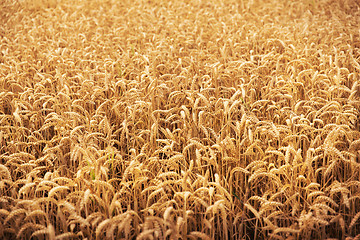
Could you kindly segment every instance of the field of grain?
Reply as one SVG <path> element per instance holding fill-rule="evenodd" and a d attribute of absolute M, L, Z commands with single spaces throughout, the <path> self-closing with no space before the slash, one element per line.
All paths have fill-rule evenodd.
<path fill-rule="evenodd" d="M 58 0 L 1 0 L 0 8 L 0 239 L 293 239 L 360 239 L 360 3 L 356 0 Z"/>

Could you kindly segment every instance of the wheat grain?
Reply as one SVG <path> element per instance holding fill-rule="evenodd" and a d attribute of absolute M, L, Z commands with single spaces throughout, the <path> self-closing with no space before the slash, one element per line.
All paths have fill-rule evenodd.
<path fill-rule="evenodd" d="M 61 191 L 68 190 L 70 190 L 69 187 L 65 186 L 58 186 L 53 188 L 49 191 L 48 196 L 49 198 L 53 198 L 55 194 L 57 197 L 57 193 Z"/>
<path fill-rule="evenodd" d="M 11 220 L 14 218 L 19 216 L 20 215 L 26 215 L 26 210 L 24 209 L 15 209 L 17 210 L 12 210 L 10 213 L 5 219 L 3 223 L 3 225 L 5 225 Z"/>
<path fill-rule="evenodd" d="M 34 210 L 28 214 L 27 215 L 24 220 L 26 222 L 30 220 L 31 218 L 40 219 L 42 218 L 44 221 L 45 222 L 47 222 L 48 218 L 48 215 L 43 211 L 39 209 L 35 210 Z"/>
<path fill-rule="evenodd" d="M 360 217 L 360 212 L 358 212 L 352 219 L 349 226 L 350 229 L 353 228 L 353 227 L 356 223 L 357 221 Z"/>
<path fill-rule="evenodd" d="M 45 229 L 45 226 L 41 225 L 42 224 L 29 223 L 25 223 L 21 228 L 17 234 L 17 237 L 18 239 L 24 237 L 23 234 L 26 236 L 26 233 L 25 232 L 29 229 L 30 229 L 34 232 L 40 230 Z"/>
<path fill-rule="evenodd" d="M 193 231 L 194 232 L 190 232 L 189 236 L 193 236 L 197 238 L 198 239 L 207 239 L 205 240 L 212 239 L 206 234 L 201 232 Z"/>
<path fill-rule="evenodd" d="M 100 239 L 130 238 L 209 239 L 275 238 L 324 239 L 336 236 L 357 236 L 359 181 L 359 67 L 357 2 L 345 0 L 340 3 L 326 0 L 312 1 L 212 1 L 106 1 L 99 5 L 97 0 L 62 1 L 6 0 L 0 4 L 0 141 L 0 223 L 0 238 L 69 238 Z M 30 223 L 43 224 L 43 229 Z"/>

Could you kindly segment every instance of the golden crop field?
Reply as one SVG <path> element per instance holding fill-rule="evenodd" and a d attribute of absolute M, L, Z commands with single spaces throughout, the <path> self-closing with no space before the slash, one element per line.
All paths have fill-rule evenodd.
<path fill-rule="evenodd" d="M 356 0 L 62 0 L 1 0 L 0 8 L 0 239 L 292 239 L 360 239 L 360 2 Z"/>

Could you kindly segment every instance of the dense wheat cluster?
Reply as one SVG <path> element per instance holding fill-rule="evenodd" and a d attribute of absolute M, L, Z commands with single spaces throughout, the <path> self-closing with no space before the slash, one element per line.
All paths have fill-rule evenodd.
<path fill-rule="evenodd" d="M 269 239 L 360 239 L 360 4 L 355 0 L 140 0 L 18 0 L 1 0 L 0 9 L 0 239 Z"/>

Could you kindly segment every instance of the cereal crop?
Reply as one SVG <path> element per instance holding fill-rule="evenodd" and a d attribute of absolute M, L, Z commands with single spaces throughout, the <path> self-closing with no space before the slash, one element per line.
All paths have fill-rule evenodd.
<path fill-rule="evenodd" d="M 360 239 L 360 2 L 355 0 L 17 0 L 0 0 L 0 239 L 302 239 Z"/>

